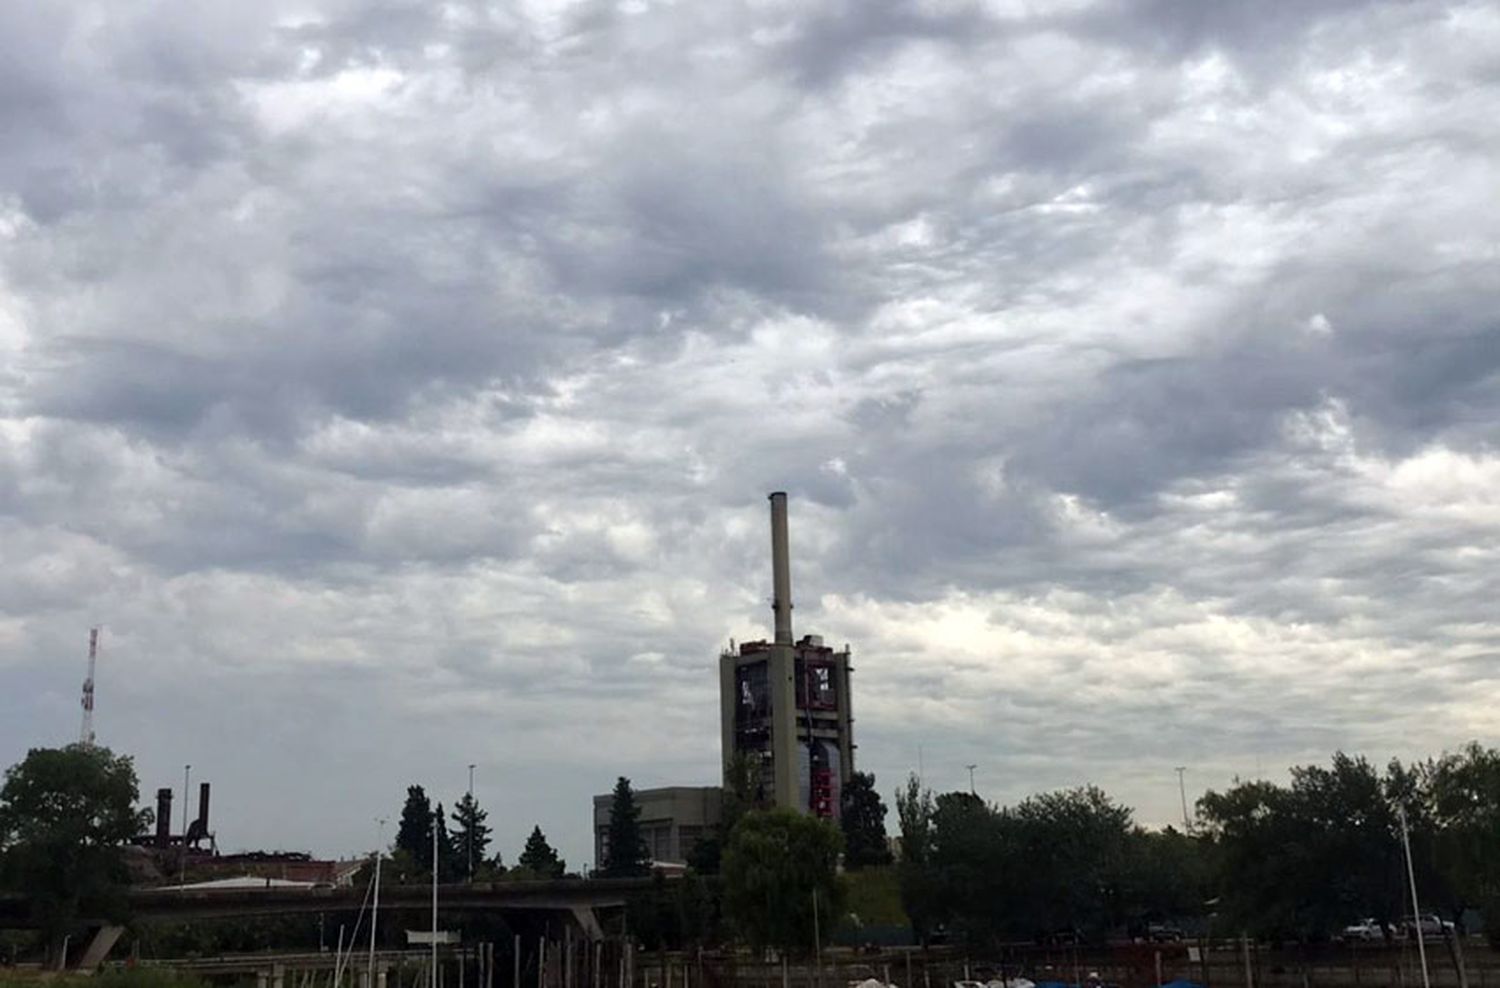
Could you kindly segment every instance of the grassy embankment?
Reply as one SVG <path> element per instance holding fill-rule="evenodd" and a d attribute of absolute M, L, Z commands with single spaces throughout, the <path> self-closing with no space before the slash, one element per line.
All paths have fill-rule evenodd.
<path fill-rule="evenodd" d="M 198 979 L 161 969 L 143 969 L 129 970 L 106 970 L 92 976 L 64 975 L 31 971 L 12 971 L 0 970 L 0 988 L 111 988 L 206 988 L 205 983 Z"/>

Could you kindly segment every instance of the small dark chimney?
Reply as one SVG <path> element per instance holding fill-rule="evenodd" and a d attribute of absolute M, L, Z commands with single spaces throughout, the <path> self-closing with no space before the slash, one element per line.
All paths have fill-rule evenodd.
<path fill-rule="evenodd" d="M 199 806 L 197 819 L 200 825 L 199 829 L 202 833 L 207 834 L 209 818 L 210 783 L 204 781 L 200 786 Z"/>
<path fill-rule="evenodd" d="M 165 848 L 170 842 L 170 827 L 173 792 L 172 788 L 158 788 L 157 793 L 155 841 L 158 847 Z"/>

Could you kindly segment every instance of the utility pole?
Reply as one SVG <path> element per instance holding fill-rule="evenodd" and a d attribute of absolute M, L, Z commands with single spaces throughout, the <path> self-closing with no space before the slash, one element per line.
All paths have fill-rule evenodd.
<path fill-rule="evenodd" d="M 977 792 L 975 788 L 974 774 L 977 764 L 968 764 L 966 767 L 968 771 L 971 791 L 971 795 L 977 796 Z"/>
<path fill-rule="evenodd" d="M 1186 770 L 1186 766 L 1179 766 L 1174 769 L 1178 776 L 1180 794 L 1184 827 L 1184 833 L 1191 833 L 1192 825 L 1189 816 L 1185 793 L 1185 786 L 1184 775 Z"/>
<path fill-rule="evenodd" d="M 439 858 L 438 831 L 442 819 L 435 814 L 432 823 L 432 891 L 432 930 L 430 988 L 437 988 L 438 982 L 438 884 Z"/>
<path fill-rule="evenodd" d="M 473 844 L 473 833 L 475 809 L 473 802 L 474 776 L 475 764 L 469 763 L 468 768 L 469 775 L 468 782 L 468 796 L 469 802 L 468 811 L 471 816 L 470 820 L 465 823 L 465 842 L 467 846 L 468 866 L 468 881 L 472 885 L 474 877 Z"/>

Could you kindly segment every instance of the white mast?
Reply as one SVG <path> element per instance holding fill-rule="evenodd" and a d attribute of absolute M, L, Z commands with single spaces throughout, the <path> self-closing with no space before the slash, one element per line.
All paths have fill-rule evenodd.
<path fill-rule="evenodd" d="M 383 829 L 386 821 L 383 817 L 377 821 L 379 825 L 379 836 L 376 854 L 373 890 L 372 924 L 370 933 L 369 956 L 367 975 L 369 988 L 375 987 L 375 957 L 379 902 L 381 867 L 381 860 L 383 853 Z"/>
<path fill-rule="evenodd" d="M 90 628 L 87 677 L 82 686 L 81 706 L 83 711 L 79 743 L 86 747 L 92 746 L 95 740 L 95 733 L 93 727 L 93 719 L 96 663 L 99 627 Z"/>
<path fill-rule="evenodd" d="M 1417 940 L 1424 988 L 1430 988 L 1430 984 L 1422 925 L 1422 921 L 1411 853 L 1407 817 L 1404 805 L 1398 804 L 1397 808 L 1412 904 L 1413 916 L 1413 927 Z"/>

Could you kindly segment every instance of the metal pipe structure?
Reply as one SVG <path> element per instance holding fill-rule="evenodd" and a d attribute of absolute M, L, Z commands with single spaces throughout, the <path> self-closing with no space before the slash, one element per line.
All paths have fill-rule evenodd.
<path fill-rule="evenodd" d="M 787 496 L 785 492 L 774 492 L 769 495 L 771 515 L 773 576 L 773 608 L 775 623 L 775 644 L 793 645 L 791 617 L 792 608 L 787 511 Z"/>
<path fill-rule="evenodd" d="M 203 781 L 200 785 L 200 792 L 197 818 L 203 833 L 206 837 L 208 831 L 211 784 Z"/>

